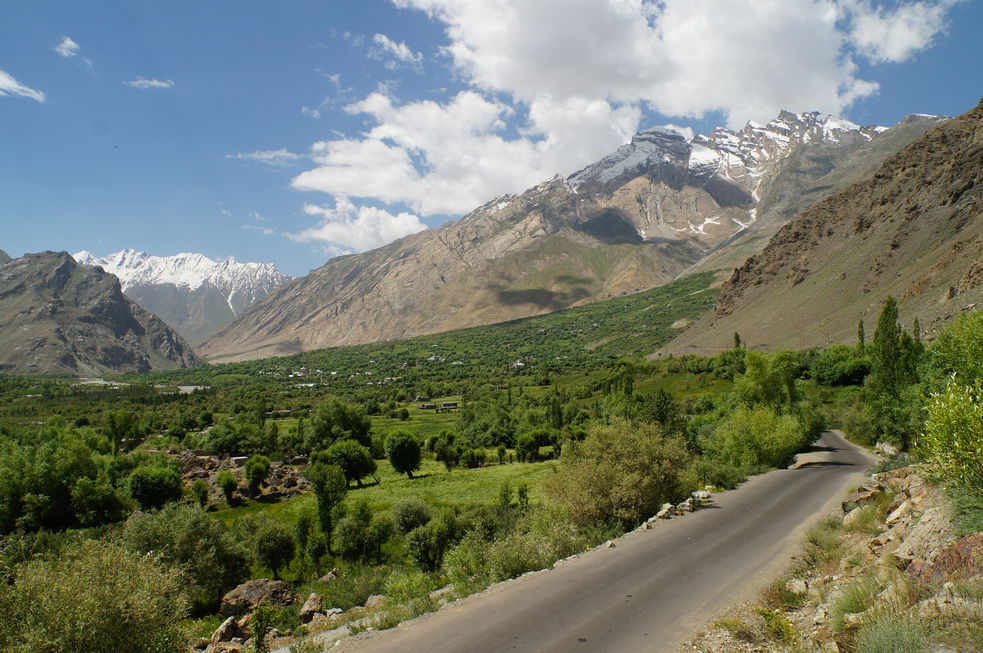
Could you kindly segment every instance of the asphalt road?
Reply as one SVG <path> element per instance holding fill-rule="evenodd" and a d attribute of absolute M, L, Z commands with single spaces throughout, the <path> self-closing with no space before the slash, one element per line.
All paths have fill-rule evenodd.
<path fill-rule="evenodd" d="M 555 569 L 516 579 L 387 631 L 369 632 L 340 642 L 335 651 L 423 653 L 561 652 L 616 651 L 672 651 L 719 610 L 736 600 L 755 581 L 780 571 L 793 551 L 802 528 L 840 494 L 870 465 L 870 458 L 834 432 L 825 432 L 810 460 L 816 461 L 796 469 L 780 470 L 756 477 L 734 490 L 716 495 L 711 507 L 658 524 L 654 529 L 630 533 L 617 541 L 614 548 L 599 548 L 558 564 Z"/>

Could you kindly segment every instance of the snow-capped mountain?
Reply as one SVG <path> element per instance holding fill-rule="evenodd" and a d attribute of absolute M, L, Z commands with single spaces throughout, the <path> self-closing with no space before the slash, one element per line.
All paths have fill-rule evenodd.
<path fill-rule="evenodd" d="M 689 136 L 665 127 L 644 130 L 616 151 L 566 179 L 557 176 L 523 192 L 495 198 L 460 219 L 396 241 L 383 248 L 332 260 L 305 277 L 283 285 L 267 300 L 251 308 L 202 345 L 201 352 L 216 360 L 231 360 L 399 338 L 526 317 L 662 285 L 688 271 L 732 269 L 761 248 L 775 232 L 797 212 L 874 173 L 886 158 L 944 119 L 924 116 L 909 117 L 891 128 L 865 127 L 818 113 L 783 113 L 766 125 L 750 123 L 737 132 L 719 128 L 707 136 Z"/>
<path fill-rule="evenodd" d="M 231 260 L 216 262 L 200 254 L 185 253 L 164 257 L 127 249 L 104 257 L 96 257 L 86 250 L 72 256 L 81 264 L 101 268 L 119 278 L 124 293 L 180 331 L 193 345 L 197 345 L 223 325 L 274 289 L 293 278 L 279 272 L 273 264 L 241 263 Z"/>

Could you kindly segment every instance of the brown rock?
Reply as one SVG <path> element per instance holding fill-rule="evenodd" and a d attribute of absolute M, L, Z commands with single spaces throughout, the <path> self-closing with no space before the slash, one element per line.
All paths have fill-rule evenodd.
<path fill-rule="evenodd" d="M 276 608 L 286 607 L 300 601 L 300 597 L 292 591 L 289 584 L 283 581 L 273 581 L 265 579 L 255 579 L 242 584 L 224 596 L 219 612 L 223 616 L 240 615 L 250 612 L 257 606 L 264 603 Z"/>
<path fill-rule="evenodd" d="M 976 533 L 963 538 L 951 546 L 944 549 L 935 556 L 934 561 L 930 564 L 920 560 L 913 561 L 908 568 L 909 575 L 925 582 L 948 581 L 964 580 L 983 575 L 983 533 Z"/>
<path fill-rule="evenodd" d="M 865 502 L 870 500 L 882 493 L 882 489 L 880 485 L 868 487 L 862 487 L 844 499 L 841 506 L 844 512 L 847 512 L 848 505 Z"/>
<path fill-rule="evenodd" d="M 229 616 L 216 630 L 212 636 L 210 642 L 213 646 L 217 646 L 221 642 L 226 642 L 230 641 L 237 636 L 238 626 L 235 616 Z"/>
<path fill-rule="evenodd" d="M 312 593 L 301 609 L 300 614 L 300 618 L 302 623 L 306 624 L 311 622 L 316 614 L 321 613 L 323 609 L 322 604 L 322 597 L 316 593 Z"/>

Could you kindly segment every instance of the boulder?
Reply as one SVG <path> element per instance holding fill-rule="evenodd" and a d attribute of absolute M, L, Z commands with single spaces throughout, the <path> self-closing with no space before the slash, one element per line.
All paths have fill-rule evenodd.
<path fill-rule="evenodd" d="M 233 616 L 229 616 L 214 632 L 209 643 L 213 646 L 217 646 L 220 642 L 228 642 L 238 635 L 238 626 L 237 619 Z"/>
<path fill-rule="evenodd" d="M 668 503 L 664 503 L 657 514 L 656 517 L 660 519 L 669 519 L 672 515 L 674 508 L 672 504 Z"/>
<path fill-rule="evenodd" d="M 856 504 L 868 501 L 882 493 L 883 489 L 879 484 L 873 484 L 869 486 L 863 486 L 843 500 L 841 506 L 844 513 L 848 512 L 848 506 L 852 504 Z"/>
<path fill-rule="evenodd" d="M 375 610 L 380 609 L 383 605 L 386 598 L 382 595 L 373 595 L 369 596 L 365 602 L 364 607 L 369 610 Z"/>
<path fill-rule="evenodd" d="M 312 593 L 301 609 L 299 617 L 302 623 L 307 624 L 313 620 L 315 614 L 322 613 L 323 609 L 322 604 L 322 597 L 316 593 Z"/>
<path fill-rule="evenodd" d="M 250 612 L 261 603 L 265 603 L 275 608 L 282 608 L 300 602 L 300 597 L 292 591 L 289 584 L 283 581 L 273 581 L 266 579 L 257 579 L 246 582 L 228 593 L 223 597 L 219 612 L 223 616 L 241 615 Z"/>
<path fill-rule="evenodd" d="M 786 590 L 798 596 L 806 596 L 808 593 L 808 585 L 805 579 L 792 579 L 786 582 Z"/>

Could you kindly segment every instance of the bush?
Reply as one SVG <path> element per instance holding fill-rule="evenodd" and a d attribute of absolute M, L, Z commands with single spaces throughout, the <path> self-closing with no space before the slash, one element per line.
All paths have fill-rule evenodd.
<path fill-rule="evenodd" d="M 871 623 L 863 625 L 856 634 L 855 649 L 856 653 L 922 653 L 929 650 L 925 629 L 916 622 L 907 617 L 890 612 L 886 612 L 878 615 Z"/>
<path fill-rule="evenodd" d="M 181 575 L 152 556 L 143 555 L 112 544 L 85 540 L 69 546 L 58 558 L 39 558 L 16 568 L 13 592 L 0 592 L 0 608 L 4 615 L 4 626 L 0 627 L 0 648 L 11 653 L 56 653 L 90 651 L 122 653 L 177 652 L 180 645 L 176 624 L 188 613 Z"/>
<path fill-rule="evenodd" d="M 261 485 L 269 475 L 271 468 L 271 464 L 268 457 L 261 455 L 253 455 L 246 463 L 244 467 L 244 474 L 247 481 L 250 497 L 253 498 Z"/>
<path fill-rule="evenodd" d="M 131 497 L 145 509 L 156 509 L 161 507 L 169 501 L 177 501 L 183 497 L 181 477 L 177 472 L 172 469 L 163 467 L 139 467 L 130 474 L 128 481 L 128 490 Z"/>
<path fill-rule="evenodd" d="M 238 483 L 232 472 L 228 470 L 222 470 L 216 475 L 215 482 L 222 492 L 228 504 L 231 506 L 233 497 L 238 485 Z"/>
<path fill-rule="evenodd" d="M 542 486 L 544 493 L 554 501 L 568 510 L 570 517 L 578 526 L 587 527 L 599 522 L 617 522 L 627 528 L 633 527 L 657 511 L 662 502 L 678 500 L 692 488 L 686 487 L 683 478 L 688 456 L 683 439 L 673 436 L 665 436 L 660 427 L 650 424 L 635 424 L 615 418 L 611 425 L 595 428 L 583 442 L 565 447 L 557 473 L 547 477 Z"/>
<path fill-rule="evenodd" d="M 702 450 L 727 464 L 732 465 L 747 473 L 762 467 L 784 467 L 788 465 L 795 453 L 802 449 L 808 442 L 800 422 L 792 415 L 778 415 L 772 407 L 764 406 L 749 407 L 742 405 L 719 425 L 710 437 L 704 437 L 701 441 Z"/>
<path fill-rule="evenodd" d="M 247 551 L 218 519 L 212 517 L 197 504 L 170 504 L 158 512 L 132 515 L 123 533 L 122 542 L 127 549 L 142 554 L 154 553 L 167 563 L 184 572 L 191 597 L 204 606 L 218 601 L 224 593 L 248 578 L 250 558 Z"/>
<path fill-rule="evenodd" d="M 421 499 L 414 497 L 404 497 L 396 501 L 391 508 L 391 514 L 396 527 L 402 533 L 408 533 L 418 527 L 426 524 L 433 518 L 433 512 L 431 506 Z"/>
<path fill-rule="evenodd" d="M 980 445 L 983 440 L 983 386 L 978 380 L 973 387 L 964 386 L 954 378 L 949 381 L 944 390 L 932 394 L 927 405 L 928 418 L 925 423 L 925 433 L 917 440 L 918 450 L 936 473 L 961 485 L 983 496 L 983 450 Z"/>

